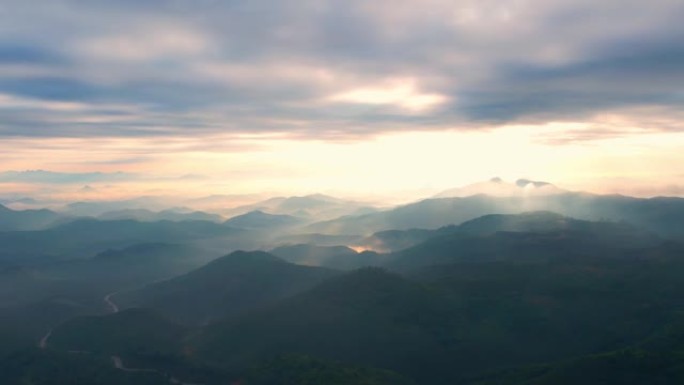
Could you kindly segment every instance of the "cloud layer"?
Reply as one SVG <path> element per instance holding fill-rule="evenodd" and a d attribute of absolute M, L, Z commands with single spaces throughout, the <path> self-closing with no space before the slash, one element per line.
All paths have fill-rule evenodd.
<path fill-rule="evenodd" d="M 293 2 L 189 0 L 102 1 L 56 0 L 38 7 L 19 0 L 6 0 L 0 8 L 0 137 L 116 137 L 195 136 L 224 134 L 283 133 L 305 137 L 355 137 L 389 131 L 414 130 L 474 129 L 515 123 L 594 122 L 599 125 L 575 138 L 587 139 L 621 131 L 610 122 L 643 130 L 680 131 L 682 126 L 681 108 L 684 98 L 684 3 L 675 0 L 633 1 L 559 1 L 527 0 L 499 1 L 381 0 L 371 2 L 307 0 Z"/>
<path fill-rule="evenodd" d="M 0 172 L 0 184 L 7 183 L 26 183 L 49 184 L 77 184 L 90 183 L 113 182 L 129 181 L 139 179 L 138 175 L 120 172 L 112 173 L 93 172 L 87 173 L 67 173 L 42 170 L 25 170 L 23 171 L 10 171 Z"/>

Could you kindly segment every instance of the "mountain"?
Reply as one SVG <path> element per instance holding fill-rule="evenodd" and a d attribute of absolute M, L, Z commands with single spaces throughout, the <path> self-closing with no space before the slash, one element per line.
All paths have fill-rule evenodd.
<path fill-rule="evenodd" d="M 421 229 L 395 230 L 388 230 L 375 233 L 368 237 L 353 242 L 354 246 L 361 249 L 371 250 L 383 253 L 389 253 L 399 251 L 419 244 L 442 234 L 449 234 L 458 231 L 458 226 L 449 225 L 435 230 Z"/>
<path fill-rule="evenodd" d="M 212 194 L 212 195 L 190 198 L 183 201 L 181 203 L 190 207 L 197 208 L 201 210 L 206 210 L 213 212 L 224 210 L 229 207 L 247 206 L 255 202 L 263 200 L 265 198 L 264 194 L 233 194 L 229 195 L 221 194 Z"/>
<path fill-rule="evenodd" d="M 307 244 L 298 244 L 294 245 L 281 246 L 271 250 L 270 253 L 292 263 L 310 266 L 317 266 L 347 270 L 356 269 L 362 267 L 380 265 L 384 259 L 376 253 L 372 252 L 364 252 L 360 253 L 346 246 L 319 246 Z"/>
<path fill-rule="evenodd" d="M 112 298 L 123 308 L 138 307 L 151 308 L 170 319 L 189 324 L 201 324 L 224 317 L 232 317 L 251 309 L 258 308 L 308 289 L 337 273 L 331 270 L 292 264 L 265 252 L 250 252 L 238 251 L 217 259 L 198 269 L 181 276 L 153 284 L 138 290 L 118 294 Z"/>
<path fill-rule="evenodd" d="M 678 384 L 684 382 L 684 364 L 681 359 L 684 348 L 684 325 L 680 314 L 666 325 L 659 328 L 646 339 L 625 348 L 558 361 L 540 365 L 516 367 L 494 372 L 475 379 L 472 384 L 481 385 L 569 385 L 580 383 L 592 385 L 655 384 Z"/>
<path fill-rule="evenodd" d="M 0 204 L 0 231 L 23 231 L 44 229 L 59 223 L 61 221 L 65 220 L 66 218 L 52 211 L 46 209 L 34 210 L 12 210 Z"/>
<path fill-rule="evenodd" d="M 85 258 L 109 248 L 121 248 L 140 243 L 174 243 L 197 242 L 213 238 L 234 238 L 243 231 L 224 225 L 206 221 L 192 221 L 174 222 L 170 221 L 148 222 L 140 222 L 131 220 L 102 221 L 91 219 L 81 219 L 40 231 L 24 232 L 0 232 L 0 242 L 3 246 L 0 250 L 0 260 L 11 261 L 16 264 L 32 264 L 63 259 Z"/>
<path fill-rule="evenodd" d="M 590 232 L 596 230 L 605 237 L 608 231 L 614 233 L 615 239 L 606 239 L 605 242 L 617 241 L 640 242 L 657 242 L 658 238 L 652 234 L 635 228 L 625 223 L 618 223 L 607 221 L 594 222 L 578 220 L 555 213 L 544 211 L 537 211 L 518 214 L 495 214 L 485 215 L 458 225 L 449 225 L 434 230 L 424 229 L 392 230 L 381 231 L 353 243 L 355 247 L 382 252 L 395 252 L 410 248 L 433 238 L 458 234 L 481 235 L 489 235 L 499 232 L 545 232 L 566 230 Z M 624 232 L 635 238 L 629 238 Z"/>
<path fill-rule="evenodd" d="M 560 189 L 552 184 L 547 182 L 524 179 L 519 179 L 513 183 L 505 182 L 500 178 L 496 177 L 486 181 L 476 183 L 462 187 L 446 190 L 434 196 L 434 198 L 466 197 L 480 194 L 499 197 L 532 196 L 551 195 L 565 192 L 565 190 Z"/>
<path fill-rule="evenodd" d="M 592 241 L 601 241 L 604 245 L 625 248 L 656 244 L 661 241 L 657 236 L 624 222 L 579 220 L 549 211 L 533 211 L 514 215 L 496 214 L 487 215 L 462 223 L 458 228 L 459 232 L 475 235 L 486 235 L 501 232 L 513 232 L 544 233 L 553 232 L 580 233 L 591 237 Z"/>
<path fill-rule="evenodd" d="M 499 368 L 556 362 L 623 349 L 639 343 L 681 316 L 682 304 L 679 296 L 684 287 L 679 281 L 679 275 L 684 273 L 684 261 L 681 257 L 684 247 L 680 244 L 665 244 L 651 248 L 627 250 L 607 255 L 600 249 L 591 254 L 559 253 L 557 249 L 548 249 L 545 257 L 525 258 L 509 254 L 508 258 L 491 256 L 477 260 L 454 260 L 450 263 L 414 270 L 410 277 L 445 293 L 465 317 L 461 330 L 461 342 L 472 358 L 461 363 L 473 374 Z M 608 378 L 620 378 L 622 372 L 616 366 L 606 376 L 591 383 L 602 383 Z M 575 380 L 564 383 L 578 383 L 578 378 L 589 377 L 592 373 L 577 367 Z M 535 383 L 520 380 L 519 384 Z"/>
<path fill-rule="evenodd" d="M 95 256 L 86 260 L 68 261 L 54 265 L 48 271 L 64 275 L 69 274 L 76 274 L 98 280 L 100 284 L 109 283 L 112 287 L 123 289 L 173 277 L 200 267 L 217 257 L 211 252 L 195 246 L 179 244 L 155 243 L 142 243 L 119 249 L 109 249 L 99 253 Z"/>
<path fill-rule="evenodd" d="M 274 238 L 273 242 L 275 246 L 287 244 L 309 244 L 321 246 L 351 245 L 358 241 L 361 237 L 354 235 L 335 235 L 315 233 L 294 233 L 292 234 L 286 233 L 284 234 L 278 234 L 278 236 Z"/>
<path fill-rule="evenodd" d="M 201 221 L 222 222 L 222 217 L 215 214 L 211 214 L 199 211 L 193 211 L 165 210 L 157 212 L 144 209 L 126 209 L 124 210 L 112 211 L 106 212 L 96 217 L 101 220 L 118 220 L 133 219 L 133 220 L 150 222 L 166 220 L 173 221 Z"/>
<path fill-rule="evenodd" d="M 635 198 L 616 195 L 597 195 L 582 193 L 567 192 L 558 194 L 529 196 L 497 197 L 485 195 L 477 195 L 465 197 L 430 199 L 397 207 L 391 210 L 356 216 L 350 216 L 312 224 L 305 227 L 304 231 L 332 234 L 362 235 L 369 236 L 376 232 L 387 230 L 406 230 L 414 228 L 435 229 L 453 224 L 458 224 L 487 214 L 514 214 L 531 211 L 549 211 L 584 220 L 601 220 L 624 221 L 668 237 L 684 239 L 684 198 Z"/>
<path fill-rule="evenodd" d="M 515 215 L 488 215 L 464 223 L 459 226 L 453 226 L 434 231 L 435 236 L 421 243 L 388 256 L 386 266 L 402 270 L 424 266 L 429 266 L 468 261 L 477 262 L 500 260 L 524 261 L 551 258 L 557 259 L 598 255 L 604 257 L 624 256 L 626 250 L 638 250 L 658 246 L 663 243 L 662 239 L 649 233 L 624 223 L 583 221 L 548 212 L 532 212 Z"/>
<path fill-rule="evenodd" d="M 288 215 L 281 215 L 269 214 L 259 210 L 255 210 L 244 214 L 233 217 L 224 222 L 226 225 L 238 228 L 247 229 L 271 229 L 295 226 L 303 223 L 303 219 Z"/>
<path fill-rule="evenodd" d="M 449 340 L 457 314 L 450 310 L 447 302 L 426 287 L 376 268 L 366 268 L 331 279 L 309 291 L 265 309 L 251 313 L 237 319 L 209 326 L 191 342 L 199 358 L 230 367 L 245 367 L 250 363 L 275 355 L 295 352 L 329 360 L 336 360 L 352 364 L 390 369 L 426 383 L 437 383 L 432 380 L 443 378 L 444 370 L 453 360 Z"/>
<path fill-rule="evenodd" d="M 356 215 L 363 214 L 375 211 L 374 207 L 358 202 L 345 200 L 332 197 L 321 194 L 315 194 L 304 196 L 282 197 L 272 198 L 249 205 L 242 206 L 226 210 L 221 213 L 227 216 L 233 216 L 242 214 L 257 210 L 282 215 L 290 215 L 316 221 L 327 220 L 346 215 Z"/>
<path fill-rule="evenodd" d="M 70 203 L 63 207 L 60 211 L 73 216 L 90 217 L 96 217 L 107 212 L 125 210 L 134 210 L 143 209 L 157 211 L 166 209 L 173 206 L 173 202 L 168 199 L 160 197 L 143 196 L 131 199 L 107 201 L 83 201 Z"/>
<path fill-rule="evenodd" d="M 356 256 L 357 252 L 345 246 L 318 246 L 306 244 L 299 244 L 295 245 L 287 245 L 278 247 L 268 252 L 289 262 L 301 265 L 320 266 L 324 264 L 330 259 L 345 258 Z"/>
<path fill-rule="evenodd" d="M 342 273 L 320 268 L 294 265 L 266 252 L 235 252 L 183 275 L 137 289 L 115 293 L 102 291 L 107 280 L 102 263 L 121 260 L 121 266 L 111 265 L 112 277 L 148 270 L 142 260 L 164 261 L 165 246 L 150 244 L 104 252 L 80 264 L 92 263 L 104 270 L 59 276 L 72 286 L 72 291 L 55 291 L 52 298 L 27 306 L 0 309 L 0 352 L 16 358 L 18 349 L 37 343 L 53 327 L 46 351 L 87 350 L 83 355 L 93 359 L 119 356 L 126 367 L 171 374 L 181 382 L 215 384 L 228 383 L 261 384 L 278 383 L 461 384 L 470 385 L 678 383 L 683 376 L 681 356 L 684 352 L 684 280 L 684 243 L 664 239 L 626 223 L 579 220 L 551 212 L 531 212 L 513 215 L 489 214 L 452 227 L 407 233 L 411 241 L 423 236 L 427 239 L 407 249 L 382 256 L 386 268 L 368 268 Z M 0 368 L 25 367 L 7 378 L 32 375 L 62 361 L 60 357 L 24 358 L 6 365 L 0 356 Z M 354 257 L 348 249 L 302 245 L 281 251 L 293 259 L 305 254 Z M 5 277 L 34 277 L 41 280 L 48 270 L 1 263 Z M 102 317 L 104 294 L 123 311 Z M 73 375 L 47 370 L 56 378 Z M 56 265 L 73 265 L 78 261 L 68 261 Z"/>
<path fill-rule="evenodd" d="M 24 305 L 52 298 L 61 299 L 69 303 L 99 312 L 105 306 L 101 299 L 108 293 L 132 288 L 185 273 L 203 265 L 216 256 L 212 253 L 196 247 L 176 244 L 148 243 L 135 245 L 120 249 L 109 249 L 89 258 L 63 261 L 54 261 L 34 266 L 7 266 L 0 270 L 0 307 Z"/>

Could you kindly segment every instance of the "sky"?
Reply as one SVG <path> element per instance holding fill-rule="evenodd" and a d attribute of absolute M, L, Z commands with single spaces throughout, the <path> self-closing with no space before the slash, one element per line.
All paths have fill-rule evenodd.
<path fill-rule="evenodd" d="M 31 196 L 56 200 L 115 199 L 144 195 L 270 194 L 275 195 L 322 193 L 368 200 L 408 200 L 493 177 L 542 179 L 568 189 L 642 196 L 669 195 L 684 196 L 684 2 L 678 0 L 631 1 L 545 0 L 476 1 L 464 0 L 285 1 L 151 0 L 55 0 L 38 2 L 3 0 L 0 4 L 0 198 Z"/>

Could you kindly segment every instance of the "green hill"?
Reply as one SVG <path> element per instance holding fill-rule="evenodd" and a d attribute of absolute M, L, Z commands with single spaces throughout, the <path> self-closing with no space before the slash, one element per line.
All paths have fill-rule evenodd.
<path fill-rule="evenodd" d="M 190 324 L 200 324 L 225 317 L 231 317 L 251 309 L 257 308 L 306 290 L 334 275 L 334 271 L 321 268 L 295 265 L 264 252 L 250 252 L 238 251 L 217 259 L 198 269 L 181 276 L 169 280 L 156 283 L 135 291 L 121 293 L 113 298 L 124 307 L 144 307 L 154 309 L 164 316 L 177 321 Z"/>
<path fill-rule="evenodd" d="M 664 327 L 660 328 L 645 340 L 626 348 L 537 366 L 514 368 L 492 373 L 473 380 L 472 385 L 570 385 L 579 383 L 593 385 L 627 385 L 650 384 L 663 385 L 684 383 L 684 361 L 681 357 L 684 353 L 684 325 L 680 314 L 676 320 Z"/>
<path fill-rule="evenodd" d="M 193 339 L 192 345 L 199 358 L 216 364 L 239 368 L 275 355 L 290 353 L 299 353 L 352 364 L 395 370 L 428 384 L 446 376 L 456 358 L 452 355 L 453 335 L 457 327 L 458 316 L 438 294 L 423 286 L 376 268 L 365 268 L 331 279 L 309 291 L 258 312 L 233 320 L 209 326 Z"/>
<path fill-rule="evenodd" d="M 464 197 L 429 199 L 400 206 L 390 210 L 361 215 L 343 217 L 306 226 L 308 231 L 331 234 L 351 234 L 368 236 L 376 232 L 387 230 L 434 229 L 454 224 L 459 224 L 485 215 L 496 214 L 516 214 L 532 211 L 550 211 L 576 218 L 594 221 L 603 220 L 624 221 L 660 234 L 659 235 L 681 239 L 684 235 L 684 199 L 659 197 L 647 199 L 615 195 L 597 195 L 585 193 L 568 192 L 564 193 L 541 196 L 496 197 L 483 194 Z"/>
<path fill-rule="evenodd" d="M 457 227 L 451 227 L 435 231 L 436 235 L 417 245 L 388 256 L 388 267 L 403 270 L 427 266 L 469 261 L 515 260 L 520 261 L 535 259 L 556 259 L 593 256 L 608 257 L 624 256 L 626 251 L 655 247 L 664 241 L 644 231 L 622 223 L 581 221 L 546 212 L 536 212 L 517 215 L 489 215 L 465 223 Z"/>

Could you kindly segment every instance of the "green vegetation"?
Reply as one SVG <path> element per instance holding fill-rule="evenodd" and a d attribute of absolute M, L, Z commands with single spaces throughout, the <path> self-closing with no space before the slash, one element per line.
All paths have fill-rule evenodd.
<path fill-rule="evenodd" d="M 144 307 L 152 309 L 173 320 L 188 324 L 202 324 L 225 317 L 234 317 L 246 311 L 267 305 L 310 288 L 337 273 L 333 271 L 321 268 L 295 265 L 264 252 L 245 252 L 239 251 L 217 259 L 206 265 L 187 274 L 134 291 L 121 293 L 114 298 L 125 307 Z"/>
<path fill-rule="evenodd" d="M 25 350 L 16 352 L 0 360 L 0 376 L 3 385 L 121 385 L 168 385 L 170 381 L 165 377 L 157 373 L 146 372 L 126 372 L 113 368 L 109 357 L 104 357 L 87 354 L 78 354 L 54 351 Z"/>
<path fill-rule="evenodd" d="M 414 383 L 392 371 L 344 365 L 336 362 L 322 360 L 303 355 L 284 355 L 261 364 L 249 370 L 244 381 L 245 385 L 270 385 L 274 384 L 285 385 L 318 385 L 322 384 L 333 385 L 409 385 Z"/>
<path fill-rule="evenodd" d="M 47 375 L 80 383 L 109 384 L 82 365 L 115 372 L 122 384 L 159 380 L 160 375 L 116 371 L 108 357 L 119 356 L 129 368 L 145 368 L 196 383 L 261 385 L 266 384 L 461 384 L 465 385 L 668 384 L 684 381 L 684 244 L 668 241 L 623 223 L 580 221 L 544 211 L 519 215 L 489 215 L 465 223 L 436 230 L 396 231 L 375 238 L 398 244 L 426 237 L 421 243 L 395 253 L 367 256 L 385 267 L 368 267 L 344 273 L 319 267 L 295 265 L 266 252 L 234 252 L 183 275 L 109 297 L 125 311 L 102 316 L 105 306 L 101 296 L 113 290 L 182 268 L 191 249 L 151 243 L 102 253 L 90 260 L 30 268 L 4 265 L 3 275 L 32 288 L 41 287 L 35 282 L 60 282 L 72 288 L 31 304 L 0 309 L 0 367 L 9 370 L 6 377 L 19 384 L 38 383 Z M 315 260 L 340 266 L 363 255 L 346 248 L 297 245 L 273 250 L 293 261 Z M 54 327 L 45 352 L 25 350 Z M 67 367 L 81 374 L 67 373 L 51 365 Z"/>
<path fill-rule="evenodd" d="M 133 309 L 120 312 L 107 316 L 91 316 L 74 318 L 62 324 L 54 330 L 49 341 L 49 347 L 65 351 L 83 351 L 93 353 L 116 354 L 123 355 L 157 353 L 174 354 L 181 350 L 180 343 L 186 330 L 184 327 L 169 322 L 153 313 L 143 309 Z"/>
<path fill-rule="evenodd" d="M 453 360 L 450 330 L 457 330 L 454 321 L 457 317 L 438 294 L 423 286 L 377 268 L 366 268 L 330 280 L 307 292 L 262 311 L 255 312 L 238 319 L 210 326 L 194 339 L 192 345 L 201 359 L 234 368 L 243 367 L 276 354 L 298 353 L 360 365 L 391 369 L 415 378 L 434 379 L 444 376 Z"/>

